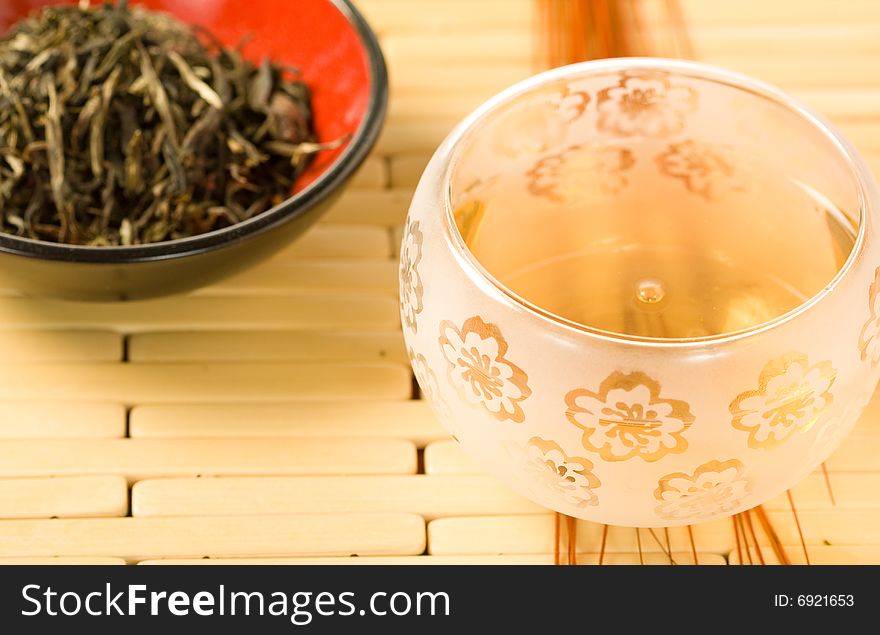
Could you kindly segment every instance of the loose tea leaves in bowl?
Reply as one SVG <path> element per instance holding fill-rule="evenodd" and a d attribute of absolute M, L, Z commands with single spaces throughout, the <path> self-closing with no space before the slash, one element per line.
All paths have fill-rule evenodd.
<path fill-rule="evenodd" d="M 37 16 L 20 21 L 0 41 L 0 231 L 22 237 L 62 243 L 96 246 L 134 245 L 179 239 L 230 226 L 259 214 L 286 200 L 313 153 L 340 143 L 321 145 L 313 139 L 308 87 L 291 70 L 266 60 L 256 66 L 204 30 L 184 24 L 165 14 L 130 7 L 122 0 L 117 5 L 48 7 Z"/>

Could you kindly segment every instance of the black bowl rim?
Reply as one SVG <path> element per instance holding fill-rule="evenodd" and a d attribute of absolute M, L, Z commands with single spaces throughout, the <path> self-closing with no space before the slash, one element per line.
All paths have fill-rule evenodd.
<path fill-rule="evenodd" d="M 57 261 L 98 264 L 123 264 L 164 260 L 192 256 L 224 247 L 249 238 L 306 214 L 332 195 L 353 173 L 362 163 L 375 144 L 383 125 L 388 101 L 388 77 L 386 64 L 376 34 L 350 0 L 329 0 L 356 30 L 366 55 L 370 80 L 370 90 L 365 115 L 352 138 L 332 165 L 307 187 L 273 208 L 255 217 L 226 228 L 186 238 L 134 246 L 91 246 L 69 245 L 18 237 L 0 232 L 0 253 Z"/>

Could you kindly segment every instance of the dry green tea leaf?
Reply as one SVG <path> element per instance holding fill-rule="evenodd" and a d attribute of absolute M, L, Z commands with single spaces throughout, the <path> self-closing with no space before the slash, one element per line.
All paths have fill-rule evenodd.
<path fill-rule="evenodd" d="M 125 1 L 92 7 L 83 1 L 78 5 L 52 6 L 16 24 L 0 41 L 0 231 L 28 238 L 87 245 L 134 245 L 181 238 L 226 227 L 262 213 L 288 196 L 313 153 L 336 145 L 316 143 L 311 130 L 309 89 L 300 81 L 290 81 L 290 69 L 264 60 L 259 66 L 243 59 L 239 50 L 226 48 L 209 32 L 182 24 L 168 15 L 128 7 Z"/>

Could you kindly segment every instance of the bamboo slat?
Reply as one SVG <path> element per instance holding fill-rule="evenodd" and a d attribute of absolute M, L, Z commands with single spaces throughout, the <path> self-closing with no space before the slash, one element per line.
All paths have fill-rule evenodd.
<path fill-rule="evenodd" d="M 403 225 L 399 225 L 391 228 L 392 241 L 394 248 L 394 253 L 395 257 L 399 257 L 400 253 L 400 249 L 402 242 L 404 227 Z"/>
<path fill-rule="evenodd" d="M 842 86 L 878 86 L 880 82 L 880 74 L 876 73 L 875 58 L 857 52 L 805 54 L 798 52 L 778 52 L 770 57 L 760 50 L 752 53 L 720 54 L 703 57 L 703 61 L 743 73 L 786 88 L 805 86 L 837 87 Z"/>
<path fill-rule="evenodd" d="M 89 557 L 78 557 L 56 556 L 54 557 L 14 557 L 0 558 L 0 565 L 21 565 L 31 566 L 35 565 L 44 566 L 79 565 L 101 566 L 112 565 L 125 565 L 126 561 L 121 558 L 95 556 Z"/>
<path fill-rule="evenodd" d="M 428 121 L 391 121 L 384 127 L 377 143 L 377 151 L 390 155 L 402 152 L 417 151 L 432 153 L 453 128 L 455 124 L 448 122 L 435 122 Z M 481 101 L 491 96 L 494 93 L 481 91 L 478 98 L 482 97 Z"/>
<path fill-rule="evenodd" d="M 438 517 L 476 515 L 542 513 L 543 509 L 513 493 L 504 485 L 488 477 L 437 477 L 417 475 L 413 476 L 342 476 L 263 478 L 163 479 L 146 480 L 135 484 L 132 493 L 132 512 L 134 516 L 245 515 L 260 515 L 302 513 L 386 512 L 412 512 L 430 520 Z"/>
<path fill-rule="evenodd" d="M 80 477 L 0 479 L 0 519 L 31 518 L 115 517 L 127 515 L 128 509 L 128 487 L 125 479 L 120 476 L 80 476 Z"/>
<path fill-rule="evenodd" d="M 758 50 L 770 56 L 780 52 L 789 53 L 800 52 L 806 55 L 830 53 L 848 53 L 854 55 L 875 55 L 880 52 L 880 43 L 876 38 L 878 22 L 827 22 L 819 24 L 799 23 L 794 20 L 784 24 L 764 24 L 757 19 L 747 24 L 691 24 L 689 30 L 696 49 L 704 56 L 723 54 L 750 53 Z M 657 32 L 665 31 L 662 27 Z"/>
<path fill-rule="evenodd" d="M 444 31 L 412 32 L 392 32 L 382 38 L 383 51 L 387 57 L 396 60 L 418 60 L 428 64 L 441 62 L 448 65 L 460 64 L 465 65 L 471 64 L 477 56 L 481 63 L 503 65 L 530 66 L 532 59 L 530 32 L 515 28 L 499 29 L 496 24 L 477 31 L 464 31 L 457 28 Z M 442 58 L 437 52 L 442 50 Z"/>
<path fill-rule="evenodd" d="M 412 392 L 412 383 L 407 367 L 389 362 L 361 363 L 249 363 L 230 364 L 216 363 L 193 364 L 177 363 L 106 364 L 82 365 L 20 365 L 13 369 L 0 366 L 0 399 L 47 400 L 105 399 L 126 404 L 141 404 L 161 402 L 213 402 L 342 399 L 408 399 Z"/>
<path fill-rule="evenodd" d="M 208 556 L 253 556 L 258 557 L 308 555 L 412 555 L 423 552 L 425 544 L 424 520 L 414 514 L 327 514 L 320 515 L 183 518 L 130 518 L 55 520 L 17 520 L 0 522 L 0 557 L 32 557 L 43 558 L 59 555 L 89 558 L 111 555 L 131 562 L 162 557 L 197 558 Z"/>
<path fill-rule="evenodd" d="M 21 438 L 115 438 L 126 436 L 126 408 L 120 404 L 105 403 L 67 402 L 24 401 L 11 399 L 0 400 L 0 439 Z"/>
<path fill-rule="evenodd" d="M 176 476 L 332 474 L 413 474 L 416 470 L 416 449 L 411 442 L 393 439 L 347 439 L 156 439 L 30 440 L 0 441 L 0 477 L 66 476 L 71 475 L 125 475 L 130 482 L 153 477 Z"/>
<path fill-rule="evenodd" d="M 388 178 L 386 165 L 382 158 L 377 156 L 370 156 L 363 163 L 353 176 L 348 186 L 352 188 L 377 189 L 381 189 L 387 186 Z"/>
<path fill-rule="evenodd" d="M 441 33 L 451 30 L 475 32 L 479 33 L 496 29 L 514 29 L 527 32 L 531 27 L 531 0 L 481 0 L 477 3 L 466 0 L 447 0 L 443 2 L 431 2 L 429 7 L 422 3 L 414 3 L 409 0 L 365 0 L 358 5 L 370 22 L 382 37 L 398 32 Z"/>
<path fill-rule="evenodd" d="M 337 557 L 259 558 L 226 558 L 150 560 L 139 562 L 140 565 L 340 565 L 348 566 L 355 565 L 552 565 L 554 561 L 554 554 L 468 555 L 379 556 L 359 557 L 355 558 Z M 646 553 L 641 556 L 637 553 L 609 553 L 601 556 L 597 553 L 578 553 L 576 562 L 581 565 L 599 565 L 600 556 L 604 565 L 669 565 L 669 557 L 659 553 Z M 717 554 L 698 554 L 698 564 L 724 565 L 728 562 L 724 557 Z M 693 555 L 689 552 L 672 552 L 672 557 L 675 563 L 681 565 L 693 564 Z"/>
<path fill-rule="evenodd" d="M 441 94 L 424 94 L 419 92 L 401 95 L 390 104 L 389 115 L 389 125 L 393 127 L 417 123 L 438 125 L 443 124 L 447 132 L 494 93 L 482 87 L 469 90 L 462 90 Z M 422 148 L 403 147 L 389 153 L 393 157 L 412 149 L 418 150 Z M 427 154 L 431 155 L 430 148 L 425 148 Z"/>
<path fill-rule="evenodd" d="M 791 88 L 788 92 L 822 115 L 832 118 L 834 123 L 846 133 L 857 146 L 864 148 L 861 136 L 848 128 L 851 122 L 865 122 L 877 124 L 880 104 L 880 90 L 877 86 L 865 85 L 837 86 L 832 88 L 821 86 L 800 86 Z M 872 140 L 869 147 L 875 147 Z"/>
<path fill-rule="evenodd" d="M 419 153 L 406 154 L 396 155 L 391 158 L 391 163 L 390 172 L 393 185 L 400 188 L 413 188 L 417 185 L 426 166 L 431 156 Z"/>
<path fill-rule="evenodd" d="M 783 26 L 815 24 L 848 24 L 880 21 L 880 5 L 872 0 L 848 0 L 837 5 L 841 10 L 835 11 L 823 0 L 777 0 L 773 2 L 767 2 L 760 0 L 740 0 L 736 3 L 716 2 L 706 2 L 702 0 L 681 0 L 682 8 L 689 25 L 699 25 L 709 23 L 736 26 L 755 23 L 770 26 Z M 378 0 L 379 4 L 385 0 Z"/>
<path fill-rule="evenodd" d="M 121 335 L 112 331 L 66 330 L 46 330 L 0 329 L 0 350 L 2 354 L 0 365 L 8 365 L 23 362 L 42 362 L 55 363 L 78 362 L 117 362 L 122 360 L 123 346 L 123 339 Z"/>
<path fill-rule="evenodd" d="M 317 224 L 272 258 L 277 261 L 328 259 L 334 258 L 355 259 L 387 259 L 390 253 L 386 233 L 380 228 L 370 224 L 360 225 L 349 225 Z"/>
<path fill-rule="evenodd" d="M 395 65 L 395 73 L 391 77 L 392 90 L 399 94 L 443 94 L 449 91 L 449 86 L 454 86 L 456 90 L 467 92 L 481 91 L 487 98 L 509 86 L 526 78 L 532 73 L 530 64 L 499 66 L 495 64 L 485 64 L 476 61 L 469 65 L 453 66 L 440 63 L 430 66 L 430 72 L 426 72 L 426 64 L 419 60 L 410 61 L 403 58 Z"/>
<path fill-rule="evenodd" d="M 429 554 L 447 554 L 543 553 L 553 550 L 553 516 L 530 515 L 456 518 L 444 518 L 432 521 L 428 527 Z M 880 534 L 880 509 L 864 510 L 848 510 L 836 509 L 832 511 L 798 511 L 806 545 L 873 545 Z M 725 554 L 733 550 L 736 543 L 730 518 L 693 526 L 694 543 L 697 551 Z M 606 546 L 607 551 L 634 551 L 639 544 L 635 528 L 609 527 Z M 791 512 L 768 512 L 768 516 L 783 544 L 799 544 L 800 540 Z M 596 549 L 601 541 L 602 525 L 578 521 L 578 548 Z M 640 529 L 642 550 L 651 552 L 664 550 L 663 543 L 665 536 L 662 529 L 654 530 L 660 540 L 654 540 L 647 529 Z M 684 528 L 670 528 L 672 550 L 686 551 L 689 546 L 688 534 Z M 759 534 L 758 538 L 762 545 L 769 545 L 765 534 Z"/>
<path fill-rule="evenodd" d="M 334 225 L 369 224 L 383 226 L 391 226 L 404 223 L 412 196 L 412 192 L 408 189 L 391 189 L 380 191 L 363 191 L 355 190 L 346 192 L 320 220 L 321 225 Z"/>
<path fill-rule="evenodd" d="M 421 447 L 434 440 L 449 438 L 448 434 L 435 420 L 427 404 L 420 400 L 400 401 L 361 401 L 324 403 L 246 404 L 209 405 L 205 404 L 162 404 L 137 406 L 131 411 L 129 434 L 135 438 L 261 438 L 310 437 L 333 438 L 379 438 L 406 439 Z"/>
<path fill-rule="evenodd" d="M 393 331 L 323 331 L 317 330 L 291 331 L 197 331 L 136 334 L 130 337 L 128 345 L 128 358 L 130 362 L 209 362 L 348 361 L 391 361 L 408 365 L 408 359 L 400 333 Z"/>
<path fill-rule="evenodd" d="M 0 326 L 39 328 L 106 328 L 122 330 L 128 333 L 149 330 L 164 330 L 234 328 L 240 329 L 321 328 L 397 329 L 399 324 L 397 301 L 392 298 L 363 295 L 321 295 L 307 294 L 266 297 L 258 296 L 246 298 L 193 295 L 125 303 L 77 303 L 46 299 L 24 298 L 4 298 L 0 304 Z"/>
<path fill-rule="evenodd" d="M 481 474 L 485 471 L 466 455 L 457 442 L 450 439 L 445 439 L 430 443 L 425 449 L 424 460 L 426 474 L 435 475 L 450 475 Z"/>
<path fill-rule="evenodd" d="M 238 296 L 261 295 L 283 295 L 293 293 L 331 293 L 376 294 L 393 297 L 397 294 L 398 272 L 397 264 L 386 260 L 366 261 L 339 261 L 327 260 L 284 263 L 268 262 L 198 291 L 201 295 L 233 295 Z"/>

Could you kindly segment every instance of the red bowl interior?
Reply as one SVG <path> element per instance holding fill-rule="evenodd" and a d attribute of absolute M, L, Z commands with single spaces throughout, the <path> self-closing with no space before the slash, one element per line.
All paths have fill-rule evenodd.
<path fill-rule="evenodd" d="M 132 0 L 130 4 L 167 12 L 187 23 L 198 24 L 210 30 L 225 44 L 233 46 L 250 36 L 243 55 L 257 63 L 265 57 L 301 69 L 303 79 L 311 89 L 315 131 L 319 142 L 332 141 L 356 130 L 366 114 L 369 100 L 371 79 L 367 54 L 355 28 L 330 0 Z M 45 5 L 70 3 L 72 0 L 0 0 L 0 33 L 5 32 L 13 23 Z M 344 150 L 344 146 L 337 150 L 320 152 L 297 183 L 296 190 L 301 190 L 321 175 Z"/>

